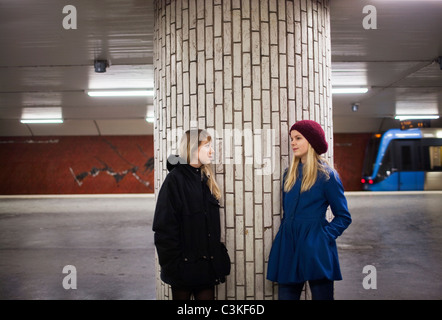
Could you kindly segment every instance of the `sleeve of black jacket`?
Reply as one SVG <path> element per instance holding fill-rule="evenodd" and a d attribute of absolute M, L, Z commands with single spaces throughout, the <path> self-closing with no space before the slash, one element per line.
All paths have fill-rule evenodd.
<path fill-rule="evenodd" d="M 177 185 L 170 173 L 166 178 L 159 192 L 157 200 L 153 223 L 154 241 L 157 251 L 160 265 L 163 271 L 164 272 L 170 275 L 176 275 L 178 264 L 181 257 L 180 237 L 179 218 L 180 199 L 178 197 L 179 194 L 176 189 Z"/>

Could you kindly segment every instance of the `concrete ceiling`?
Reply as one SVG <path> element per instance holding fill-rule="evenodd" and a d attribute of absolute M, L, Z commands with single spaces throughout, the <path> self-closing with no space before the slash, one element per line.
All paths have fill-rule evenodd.
<path fill-rule="evenodd" d="M 357 0 L 331 0 L 332 81 L 334 87 L 350 85 L 368 87 L 369 91 L 365 94 L 349 95 L 333 95 L 333 103 L 335 126 L 335 131 L 346 132 L 372 132 L 399 126 L 399 121 L 393 119 L 396 114 L 442 114 L 442 72 L 440 64 L 435 62 L 442 53 L 442 18 L 442 0 L 429 1 L 423 0 Z M 364 18 L 369 17 L 373 11 L 362 13 L 372 5 L 376 11 L 377 29 L 365 29 L 363 25 Z M 350 106 L 357 102 L 359 106 L 358 112 L 352 112 Z M 432 126 L 442 127 L 442 122 L 432 120 Z"/>
<path fill-rule="evenodd" d="M 54 0 L 0 0 L 0 136 L 91 135 L 152 134 L 153 126 L 145 121 L 148 107 L 153 104 L 153 98 L 92 98 L 85 94 L 86 89 L 137 88 L 153 88 L 153 0 L 77 0 L 69 2 Z M 398 121 L 392 119 L 396 113 L 413 113 L 442 114 L 442 71 L 435 61 L 442 53 L 442 0 L 331 0 L 332 83 L 334 87 L 350 85 L 369 87 L 366 94 L 333 95 L 334 121 L 334 132 L 372 132 L 398 126 Z M 19 121 L 24 113 L 43 113 L 49 110 L 62 113 L 64 124 L 23 124 Z M 77 30 L 63 29 L 63 7 L 73 4 L 77 10 Z M 374 12 L 363 13 L 369 4 L 376 9 L 377 29 L 365 29 L 363 23 L 364 19 Z M 107 59 L 111 63 L 106 73 L 95 73 L 92 62 L 96 59 Z M 350 110 L 353 103 L 360 105 L 357 113 Z M 433 126 L 442 126 L 440 120 L 432 121 Z"/>

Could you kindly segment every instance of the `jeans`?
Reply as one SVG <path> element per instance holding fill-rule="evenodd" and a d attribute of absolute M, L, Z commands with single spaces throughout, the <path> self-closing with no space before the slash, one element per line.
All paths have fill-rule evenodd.
<path fill-rule="evenodd" d="M 313 300 L 334 300 L 334 282 L 330 280 L 326 279 L 320 280 L 314 280 L 308 281 Z M 304 286 L 304 283 L 294 283 L 292 284 L 279 284 L 279 291 L 278 289 L 279 300 L 299 300 L 302 290 Z"/>

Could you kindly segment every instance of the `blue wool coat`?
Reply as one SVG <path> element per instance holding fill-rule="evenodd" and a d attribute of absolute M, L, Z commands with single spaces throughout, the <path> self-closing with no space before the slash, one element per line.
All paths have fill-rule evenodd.
<path fill-rule="evenodd" d="M 295 184 L 289 192 L 283 192 L 282 198 L 283 208 L 283 216 L 279 230 L 272 245 L 268 265 L 267 279 L 275 282 L 287 284 L 304 282 L 310 280 L 326 279 L 333 280 L 342 280 L 340 269 L 336 244 L 336 239 L 351 224 L 351 218 L 348 208 L 342 184 L 336 172 L 330 168 L 329 172 L 330 176 L 328 181 L 323 173 L 318 173 L 317 181 L 309 191 L 300 193 L 303 166 L 301 162 L 298 167 L 298 177 Z M 329 205 L 335 218 L 329 223 L 326 219 L 326 211 Z"/>

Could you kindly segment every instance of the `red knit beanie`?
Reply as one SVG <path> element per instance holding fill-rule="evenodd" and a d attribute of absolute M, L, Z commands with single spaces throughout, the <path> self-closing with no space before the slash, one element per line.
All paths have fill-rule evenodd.
<path fill-rule="evenodd" d="M 317 122 L 310 120 L 302 120 L 295 123 L 291 128 L 289 134 L 290 134 L 292 130 L 296 130 L 302 134 L 305 137 L 316 152 L 316 153 L 320 155 L 328 151 L 328 144 L 325 138 L 325 134 L 323 129 Z"/>

